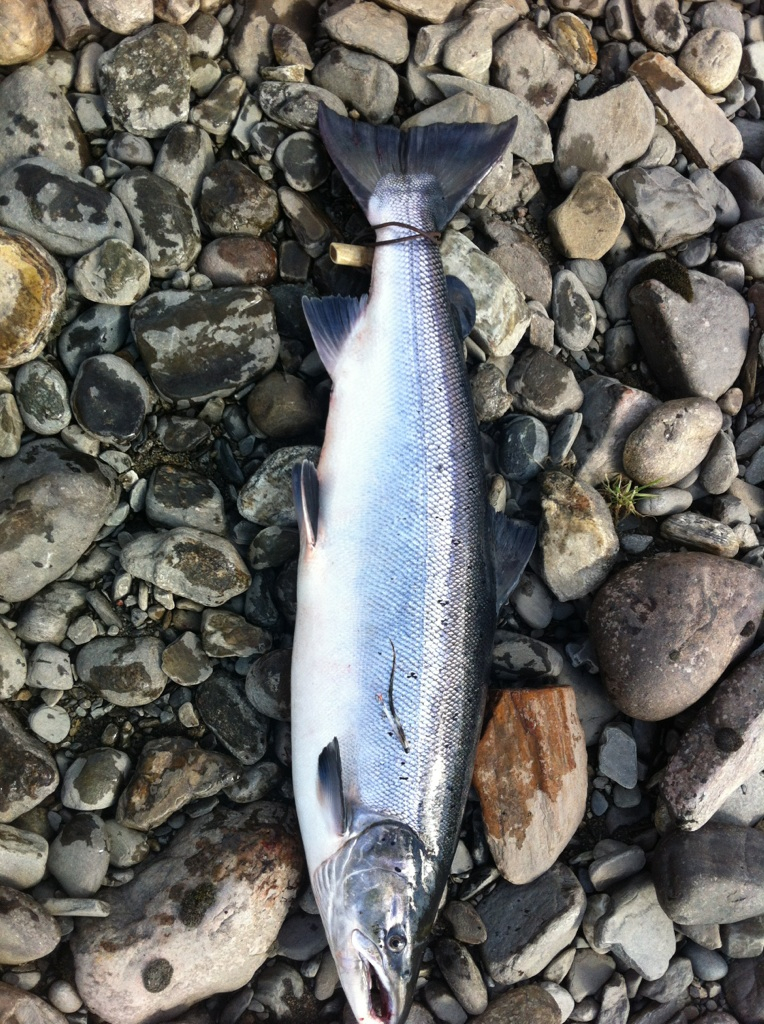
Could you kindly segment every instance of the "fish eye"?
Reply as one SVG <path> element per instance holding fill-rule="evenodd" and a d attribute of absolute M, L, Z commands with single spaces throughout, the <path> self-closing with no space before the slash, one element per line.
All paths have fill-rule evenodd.
<path fill-rule="evenodd" d="M 386 942 L 387 948 L 394 953 L 400 953 L 405 947 L 407 943 L 405 935 L 399 931 L 391 931 L 387 933 Z"/>

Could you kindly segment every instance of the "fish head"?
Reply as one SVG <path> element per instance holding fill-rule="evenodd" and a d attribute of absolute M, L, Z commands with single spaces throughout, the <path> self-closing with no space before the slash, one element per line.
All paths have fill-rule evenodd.
<path fill-rule="evenodd" d="M 359 1024 L 403 1024 L 415 992 L 420 962 L 431 930 L 444 880 L 420 840 L 410 828 L 397 822 L 381 822 L 372 825 L 346 842 L 340 850 L 317 869 L 314 876 L 314 889 L 343 988 Z"/>

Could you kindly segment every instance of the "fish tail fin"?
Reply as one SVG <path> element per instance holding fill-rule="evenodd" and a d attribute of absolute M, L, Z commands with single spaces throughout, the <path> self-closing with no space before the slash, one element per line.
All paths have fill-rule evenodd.
<path fill-rule="evenodd" d="M 391 126 L 375 126 L 339 115 L 322 104 L 319 108 L 318 124 L 323 142 L 352 194 L 367 215 L 371 198 L 380 179 L 387 175 L 433 175 L 439 183 L 443 199 L 434 213 L 437 230 L 442 230 L 506 150 L 515 132 L 517 117 L 498 125 L 482 123 L 436 123 L 401 131 Z"/>

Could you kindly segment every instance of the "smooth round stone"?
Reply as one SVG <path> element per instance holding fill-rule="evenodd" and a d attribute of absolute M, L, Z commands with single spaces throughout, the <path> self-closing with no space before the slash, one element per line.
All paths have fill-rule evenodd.
<path fill-rule="evenodd" d="M 185 452 L 192 451 L 208 441 L 211 435 L 211 427 L 202 420 L 177 416 L 160 417 L 157 427 L 157 436 L 168 451 L 175 452 Z"/>
<path fill-rule="evenodd" d="M 0 916 L 0 965 L 18 965 L 46 956 L 54 950 L 60 941 L 60 930 L 56 921 L 32 897 L 0 884 L 0 899 L 4 911 Z"/>
<path fill-rule="evenodd" d="M 127 308 L 99 304 L 90 307 L 63 330 L 58 338 L 58 355 L 71 378 L 75 377 L 82 362 L 90 356 L 116 352 L 124 346 L 129 333 L 129 321 Z"/>
<path fill-rule="evenodd" d="M 691 182 L 673 168 L 664 166 L 650 167 L 636 166 L 620 173 L 614 179 L 614 185 L 624 204 L 630 225 L 638 241 L 650 250 L 664 250 L 701 235 L 713 226 L 716 212 Z"/>
<path fill-rule="evenodd" d="M 562 416 L 578 411 L 584 400 L 584 395 L 571 369 L 546 351 L 531 346 L 517 361 L 507 377 L 507 388 L 512 397 L 513 406 L 516 410 L 544 420 L 558 421 Z"/>
<path fill-rule="evenodd" d="M 261 760 L 265 752 L 267 739 L 267 725 L 265 720 L 245 699 L 237 680 L 223 671 L 217 671 L 201 685 L 197 693 L 196 706 L 205 723 L 232 754 L 244 765 L 252 765 Z"/>
<path fill-rule="evenodd" d="M 582 20 L 573 13 L 566 11 L 553 17 L 549 23 L 548 30 L 550 35 L 564 56 L 566 61 L 574 71 L 582 75 L 589 74 L 597 66 L 597 45 L 588 29 Z"/>
<path fill-rule="evenodd" d="M 707 456 L 702 466 L 698 480 L 701 486 L 710 494 L 718 495 L 726 493 L 738 475 L 738 466 L 734 444 L 730 438 L 724 433 L 720 432 L 712 443 Z"/>
<path fill-rule="evenodd" d="M 349 49 L 341 45 L 331 51 L 317 64 L 312 73 L 313 82 L 319 87 L 332 93 L 345 103 L 352 104 L 371 124 L 383 124 L 389 119 L 393 112 L 398 96 L 399 83 L 396 73 L 388 64 L 376 57 Z"/>
<path fill-rule="evenodd" d="M 244 236 L 230 235 L 215 239 L 203 247 L 197 262 L 198 271 L 206 275 L 215 286 L 258 285 L 268 286 L 274 282 L 277 272 L 277 254 L 272 244 L 266 240 Z"/>
<path fill-rule="evenodd" d="M 79 757 L 70 765 L 64 777 L 61 800 L 64 806 L 76 811 L 93 811 L 106 809 L 115 803 L 131 766 L 130 758 L 122 751 L 110 748 L 99 748 Z"/>
<path fill-rule="evenodd" d="M 280 565 L 299 554 L 299 536 L 296 529 L 274 526 L 270 526 L 260 531 L 256 536 L 249 547 L 248 556 L 250 564 L 253 570 L 275 567 Z"/>
<path fill-rule="evenodd" d="M 277 166 L 283 171 L 289 185 L 294 189 L 301 192 L 311 191 L 321 185 L 329 177 L 331 166 L 325 151 L 316 138 L 308 132 L 295 132 L 288 136 L 277 148 L 274 158 Z"/>
<path fill-rule="evenodd" d="M 54 40 L 54 29 L 45 0 L 7 0 L 0 12 L 0 65 L 10 66 L 29 62 L 39 57 L 49 49 Z"/>
<path fill-rule="evenodd" d="M 502 435 L 498 455 L 499 468 L 506 479 L 520 483 L 526 482 L 537 476 L 549 452 L 549 433 L 541 421 L 531 416 L 517 416 L 511 418 Z"/>
<path fill-rule="evenodd" d="M 202 613 L 201 633 L 204 650 L 209 656 L 218 658 L 231 657 L 247 657 L 264 653 L 271 647 L 272 641 L 270 635 L 259 627 L 250 623 L 241 616 L 229 611 L 211 609 L 207 609 Z"/>
<path fill-rule="evenodd" d="M 291 650 L 276 650 L 265 654 L 251 664 L 246 677 L 245 689 L 246 697 L 255 709 L 270 718 L 281 721 L 290 721 Z"/>
<path fill-rule="evenodd" d="M 681 948 L 682 955 L 689 959 L 695 974 L 700 980 L 709 982 L 718 981 L 725 977 L 729 970 L 727 962 L 722 955 L 714 950 L 705 948 L 688 939 Z"/>
<path fill-rule="evenodd" d="M 103 821 L 96 814 L 80 813 L 65 824 L 50 845 L 48 868 L 69 897 L 89 897 L 96 893 L 104 881 L 109 864 L 108 845 Z"/>
<path fill-rule="evenodd" d="M 148 836 L 134 828 L 129 828 L 112 819 L 104 821 L 104 828 L 107 836 L 110 855 L 110 865 L 119 868 L 129 868 L 145 860 L 151 851 Z"/>
<path fill-rule="evenodd" d="M 224 792 L 234 803 L 248 803 L 263 799 L 273 787 L 280 775 L 279 766 L 272 762 L 262 762 L 244 769 L 238 781 L 225 788 Z"/>
<path fill-rule="evenodd" d="M 641 499 L 634 504 L 640 516 L 660 517 L 686 511 L 692 505 L 693 499 L 691 492 L 678 488 L 668 487 L 666 488 L 650 488 L 650 496 Z"/>
<path fill-rule="evenodd" d="M 657 484 L 666 488 L 680 481 L 703 460 L 722 425 L 722 414 L 717 404 L 709 398 L 674 399 L 664 403 L 648 415 L 626 441 L 623 456 L 624 469 L 630 478 L 643 485 Z"/>
<path fill-rule="evenodd" d="M 109 30 L 120 35 L 130 35 L 151 24 L 153 17 L 153 0 L 134 0 L 130 3 L 126 3 L 121 0 L 90 0 L 89 6 L 91 15 L 102 25 Z"/>
<path fill-rule="evenodd" d="M 285 438 L 313 431 L 321 425 L 324 418 L 317 402 L 304 380 L 281 372 L 272 372 L 256 384 L 247 397 L 247 409 L 254 425 L 267 437 Z"/>
<path fill-rule="evenodd" d="M 214 236 L 239 235 L 258 237 L 274 225 L 279 215 L 279 207 L 277 195 L 258 175 L 237 160 L 223 160 L 218 162 L 202 183 L 199 211 L 202 219 Z"/>
<path fill-rule="evenodd" d="M 29 726 L 33 733 L 45 741 L 54 744 L 62 743 L 67 737 L 71 727 L 71 721 L 65 709 L 59 706 L 39 706 L 30 713 L 28 721 Z"/>
<path fill-rule="evenodd" d="M 90 434 L 105 442 L 118 443 L 133 440 L 140 432 L 150 407 L 150 393 L 145 380 L 127 361 L 112 353 L 87 358 L 81 365 L 72 388 L 72 408 L 80 426 Z"/>
<path fill-rule="evenodd" d="M 67 1014 L 76 1012 L 82 1006 L 82 1002 L 76 990 L 69 982 L 62 979 L 58 979 L 52 983 L 47 993 L 48 999 L 53 1006 L 61 1012 Z"/>
<path fill-rule="evenodd" d="M 125 132 L 118 132 L 109 140 L 106 151 L 109 156 L 131 166 L 145 166 L 149 167 L 153 164 L 155 156 L 154 150 L 147 139 Z"/>
<path fill-rule="evenodd" d="M 16 399 L 21 417 L 27 427 L 36 433 L 45 436 L 51 436 L 60 432 L 71 420 L 68 389 L 62 374 L 52 365 L 42 360 L 35 360 L 20 367 L 16 374 L 14 385 Z"/>
<path fill-rule="evenodd" d="M 63 310 L 65 302 L 65 281 L 57 261 L 51 257 L 43 247 L 30 238 L 0 230 L 0 369 L 16 366 L 34 358 L 44 347 L 51 329 Z"/>
<path fill-rule="evenodd" d="M 733 961 L 723 987 L 725 996 L 736 1019 L 744 1024 L 754 1024 L 764 1018 L 764 954 L 759 957 Z"/>
<path fill-rule="evenodd" d="M 185 632 L 163 650 L 161 662 L 162 669 L 169 678 L 174 682 L 184 686 L 194 686 L 198 685 L 212 674 L 214 664 L 202 648 L 200 640 L 196 633 Z"/>
<path fill-rule="evenodd" d="M 132 707 L 148 704 L 161 695 L 168 680 L 161 668 L 160 658 L 164 645 L 157 637 L 98 637 L 81 646 L 76 661 L 77 673 L 81 682 L 100 694 L 112 703 L 122 707 Z"/>
<path fill-rule="evenodd" d="M 731 228 L 723 238 L 721 242 L 721 249 L 725 255 L 742 263 L 747 274 L 755 278 L 764 277 L 764 217 L 760 217 L 753 220 L 744 221 Z"/>
<path fill-rule="evenodd" d="M 625 713 L 643 721 L 657 721 L 672 717 L 698 701 L 720 677 L 728 665 L 752 646 L 764 605 L 764 585 L 758 573 L 742 563 L 703 553 L 674 553 L 636 562 L 608 580 L 595 597 L 589 615 L 590 633 L 596 650 L 603 681 L 612 702 Z"/>
<path fill-rule="evenodd" d="M 199 473 L 169 465 L 161 465 L 154 470 L 149 481 L 145 504 L 146 515 L 152 523 L 168 527 L 190 526 L 223 536 L 227 530 L 223 496 L 213 481 Z"/>
<path fill-rule="evenodd" d="M 608 279 L 607 270 L 600 261 L 589 259 L 572 259 L 566 264 L 567 268 L 577 276 L 593 299 L 600 300 Z"/>
<path fill-rule="evenodd" d="M 470 388 L 477 418 L 480 423 L 493 422 L 503 417 L 511 407 L 513 401 L 507 392 L 506 374 L 500 367 L 492 363 L 485 362 L 478 365 L 470 380 Z"/>
<path fill-rule="evenodd" d="M 32 887 L 42 880 L 45 873 L 48 850 L 48 843 L 43 837 L 33 832 L 5 824 L 0 826 L 0 884 L 10 886 L 17 889 L 26 889 Z"/>
<path fill-rule="evenodd" d="M 73 283 L 85 298 L 93 302 L 124 306 L 130 305 L 145 294 L 149 286 L 151 273 L 148 261 L 130 245 L 118 239 L 109 239 L 78 260 L 72 271 Z"/>
<path fill-rule="evenodd" d="M 555 334 L 559 344 L 571 351 L 583 351 L 594 338 L 597 317 L 592 300 L 579 278 L 568 270 L 561 270 L 555 276 L 553 285 L 552 306 L 552 315 L 555 322 Z"/>
<path fill-rule="evenodd" d="M 239 75 L 231 74 L 222 78 L 201 102 L 197 103 L 193 108 L 190 115 L 190 121 L 215 137 L 224 137 L 229 131 L 237 115 L 242 98 L 246 95 L 246 83 Z M 210 62 L 213 69 L 220 73 L 214 62 Z"/>
<path fill-rule="evenodd" d="M 679 68 L 705 92 L 711 94 L 719 93 L 728 87 L 737 76 L 743 52 L 742 43 L 735 33 L 724 28 L 711 27 L 704 28 L 692 35 L 681 51 L 678 62 Z"/>
<path fill-rule="evenodd" d="M 592 172 L 584 172 L 565 201 L 548 215 L 548 225 L 554 244 L 566 257 L 593 260 L 599 260 L 614 244 L 623 225 L 625 217 L 623 205 L 616 192 L 605 176 Z"/>
<path fill-rule="evenodd" d="M 444 978 L 464 1009 L 471 1015 L 481 1014 L 486 1008 L 488 1003 L 487 990 L 478 967 L 467 949 L 454 939 L 444 937 L 438 940 L 434 949 L 435 959 Z"/>

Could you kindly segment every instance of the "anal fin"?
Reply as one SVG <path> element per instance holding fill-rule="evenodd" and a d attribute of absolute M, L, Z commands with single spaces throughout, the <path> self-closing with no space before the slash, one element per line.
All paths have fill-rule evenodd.
<path fill-rule="evenodd" d="M 304 297 L 302 301 L 303 309 L 317 351 L 329 375 L 333 377 L 338 360 L 345 342 L 352 333 L 366 308 L 368 296 L 356 297 L 331 296 L 323 298 L 314 298 Z"/>
<path fill-rule="evenodd" d="M 536 528 L 530 524 L 519 520 L 512 520 L 501 514 L 495 512 L 493 516 L 494 528 L 494 542 L 496 570 L 496 589 L 497 611 L 501 608 L 517 585 L 535 547 L 537 535 Z"/>
<path fill-rule="evenodd" d="M 293 493 L 300 536 L 310 546 L 315 546 L 318 527 L 319 497 L 319 490 L 317 470 L 314 464 L 306 459 L 294 466 L 292 470 L 292 477 Z"/>
<path fill-rule="evenodd" d="M 335 736 L 332 741 L 323 748 L 318 759 L 318 794 L 320 802 L 328 812 L 334 827 L 338 835 L 343 835 L 347 830 L 347 811 L 342 784 L 342 774 L 341 759 L 338 740 Z"/>

